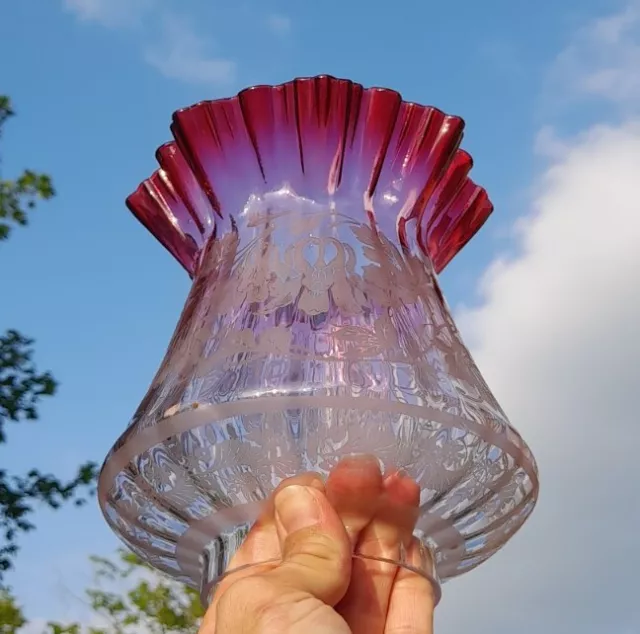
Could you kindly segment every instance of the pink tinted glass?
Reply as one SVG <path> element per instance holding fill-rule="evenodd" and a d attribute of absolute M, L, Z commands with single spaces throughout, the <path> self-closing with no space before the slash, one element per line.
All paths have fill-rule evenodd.
<path fill-rule="evenodd" d="M 430 579 L 439 594 L 439 582 L 478 566 L 503 546 L 531 514 L 538 495 L 537 468 L 533 456 L 496 401 L 462 341 L 438 286 L 437 275 L 480 228 L 493 209 L 485 192 L 470 179 L 471 157 L 459 148 L 464 122 L 437 109 L 404 102 L 397 93 L 326 76 L 248 89 L 233 98 L 201 103 L 175 113 L 172 128 L 175 140 L 157 150 L 160 168 L 126 200 L 131 211 L 193 277 L 192 288 L 162 365 L 128 427 L 108 456 L 100 476 L 99 500 L 107 521 L 128 546 L 152 565 L 197 588 L 206 602 L 272 492 L 285 479 L 311 470 L 326 480 L 329 489 L 341 480 L 353 456 L 367 456 L 375 462 L 382 492 L 381 510 L 398 532 L 398 550 L 390 560 Z M 354 556 L 367 559 L 390 558 L 357 545 Z"/>

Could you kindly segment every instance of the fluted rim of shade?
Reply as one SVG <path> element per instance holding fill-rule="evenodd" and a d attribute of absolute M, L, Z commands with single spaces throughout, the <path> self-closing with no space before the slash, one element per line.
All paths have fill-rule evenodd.
<path fill-rule="evenodd" d="M 494 209 L 485 190 L 468 177 L 473 164 L 470 154 L 460 148 L 465 121 L 433 107 L 404 101 L 398 92 L 383 88 L 366 88 L 354 82 L 325 75 L 298 79 L 278 85 L 263 85 L 247 88 L 231 98 L 202 101 L 174 113 L 171 129 L 175 140 L 161 146 L 155 154 L 160 167 L 127 198 L 127 205 L 136 217 L 193 277 L 205 243 L 235 210 L 238 201 L 226 193 L 232 179 L 236 190 L 251 192 L 277 189 L 292 180 L 333 197 L 340 195 L 341 188 L 360 187 L 366 212 L 374 223 L 377 213 L 396 213 L 398 239 L 405 244 L 413 241 L 430 260 L 440 273 L 482 226 Z M 380 204 L 381 198 L 390 192 L 402 201 L 394 207 Z"/>

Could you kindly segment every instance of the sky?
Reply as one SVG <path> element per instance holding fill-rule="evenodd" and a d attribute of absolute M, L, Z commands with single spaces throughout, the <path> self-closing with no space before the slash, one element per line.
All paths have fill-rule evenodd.
<path fill-rule="evenodd" d="M 475 156 L 474 178 L 488 189 L 497 209 L 490 221 L 441 276 L 443 287 L 464 336 L 493 391 L 536 455 L 541 473 L 541 498 L 532 518 L 502 552 L 476 570 L 446 584 L 436 620 L 437 632 L 640 634 L 640 604 L 637 599 L 640 553 L 637 388 L 640 377 L 640 206 L 637 190 L 640 167 L 640 0 L 459 0 L 454 3 L 424 1 L 252 0 L 25 0 L 2 4 L 0 20 L 0 93 L 11 95 L 17 114 L 1 140 L 5 177 L 28 167 L 52 174 L 58 193 L 1 247 L 0 328 L 16 327 L 37 339 L 37 364 L 54 372 L 61 384 L 59 395 L 43 404 L 41 422 L 11 428 L 8 445 L 0 447 L 0 465 L 20 472 L 35 467 L 69 477 L 82 460 L 101 461 L 141 399 L 163 355 L 190 285 L 186 274 L 125 210 L 124 198 L 154 167 L 153 150 L 167 139 L 173 110 L 200 100 L 231 95 L 246 86 L 324 73 L 399 90 L 406 99 L 434 105 L 467 120 L 464 147 Z M 118 544 L 93 502 L 83 509 L 37 513 L 38 530 L 25 537 L 10 582 L 35 628 L 45 620 L 89 619 L 80 595 L 91 578 L 88 555 L 112 553 Z"/>

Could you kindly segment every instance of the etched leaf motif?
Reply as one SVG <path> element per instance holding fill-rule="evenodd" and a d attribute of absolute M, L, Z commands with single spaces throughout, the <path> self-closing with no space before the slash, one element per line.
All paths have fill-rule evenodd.
<path fill-rule="evenodd" d="M 400 252 L 394 244 L 388 237 L 374 229 L 371 225 L 366 224 L 351 227 L 353 232 L 363 246 L 363 252 L 369 260 L 383 267 L 390 267 L 397 268 L 402 266 L 403 258 Z"/>
<path fill-rule="evenodd" d="M 351 229 L 358 240 L 361 244 L 371 247 L 378 247 L 381 243 L 380 235 L 368 224 L 353 224 Z"/>
<path fill-rule="evenodd" d="M 298 307 L 310 315 L 315 315 L 327 312 L 330 305 L 330 298 L 328 292 L 340 270 L 344 270 L 344 251 L 339 243 L 330 239 L 311 237 L 299 243 L 295 259 L 297 267 L 302 271 L 302 290 L 298 302 Z M 332 258 L 328 252 L 329 245 L 335 249 L 335 254 Z M 305 257 L 305 251 L 311 251 L 309 258 Z"/>
<path fill-rule="evenodd" d="M 281 255 L 278 249 L 273 249 L 270 253 L 269 267 L 273 274 L 268 281 L 269 295 L 269 299 L 264 308 L 264 313 L 271 312 L 276 309 L 287 305 L 293 303 L 298 296 L 302 285 L 302 272 L 296 268 L 294 261 L 295 245 L 290 245 Z"/>
<path fill-rule="evenodd" d="M 211 284 L 212 278 L 217 282 L 229 278 L 231 274 L 233 266 L 236 260 L 239 242 L 239 235 L 235 232 L 230 232 L 222 236 L 209 241 L 201 257 L 200 264 L 197 272 L 196 281 L 200 278 L 206 278 L 208 283 Z"/>
<path fill-rule="evenodd" d="M 429 297 L 435 283 L 435 279 L 432 265 L 429 261 L 425 260 L 414 254 L 408 254 L 404 260 L 407 271 L 407 275 L 405 281 L 405 285 L 410 288 L 422 299 Z"/>
<path fill-rule="evenodd" d="M 269 295 L 269 289 L 268 284 L 273 273 L 268 266 L 271 259 L 271 252 L 277 248 L 265 242 L 264 237 L 249 248 L 241 266 L 236 267 L 235 276 L 238 293 L 242 299 L 250 303 L 262 303 L 266 301 Z"/>
<path fill-rule="evenodd" d="M 374 332 L 380 343 L 386 350 L 392 349 L 398 351 L 400 346 L 400 342 L 398 336 L 398 331 L 388 314 L 383 314 L 374 321 Z"/>
<path fill-rule="evenodd" d="M 290 353 L 291 339 L 291 330 L 285 326 L 277 326 L 265 330 L 260 336 L 260 349 L 266 353 L 282 355 Z"/>
<path fill-rule="evenodd" d="M 428 294 L 428 290 L 433 286 L 433 275 L 426 264 L 417 256 L 409 254 L 404 256 L 392 242 L 385 236 L 377 233 L 369 226 L 352 226 L 351 229 L 363 245 L 362 251 L 364 255 L 372 264 L 363 267 L 363 275 L 366 293 L 382 306 L 399 308 L 403 305 L 413 304 Z"/>
<path fill-rule="evenodd" d="M 338 272 L 331 290 L 333 300 L 337 307 L 346 315 L 355 315 L 361 313 L 367 301 L 363 289 L 364 286 L 362 278 L 355 273 L 356 259 L 355 251 L 351 245 L 344 243 L 342 245 L 346 258 L 344 269 Z"/>
<path fill-rule="evenodd" d="M 346 315 L 354 315 L 359 313 L 366 304 L 366 297 L 361 287 L 362 286 L 360 278 L 355 275 L 348 276 L 340 274 L 336 276 L 334 283 L 331 288 L 331 296 L 336 306 Z"/>

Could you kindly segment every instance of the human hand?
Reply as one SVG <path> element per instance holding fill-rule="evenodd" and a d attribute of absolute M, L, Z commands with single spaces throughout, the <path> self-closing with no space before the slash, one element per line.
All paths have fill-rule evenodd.
<path fill-rule="evenodd" d="M 200 629 L 201 634 L 433 634 L 434 588 L 429 580 L 394 564 L 372 559 L 351 558 L 355 547 L 361 556 L 391 560 L 399 559 L 401 544 L 407 545 L 406 559 L 418 568 L 424 556 L 412 534 L 419 498 L 419 488 L 413 481 L 398 474 L 383 477 L 375 460 L 365 457 L 344 459 L 332 472 L 325 485 L 316 474 L 305 474 L 285 481 L 278 488 L 232 561 L 229 570 L 239 569 L 224 578 L 219 585 Z M 278 562 L 250 566 L 271 560 Z"/>

